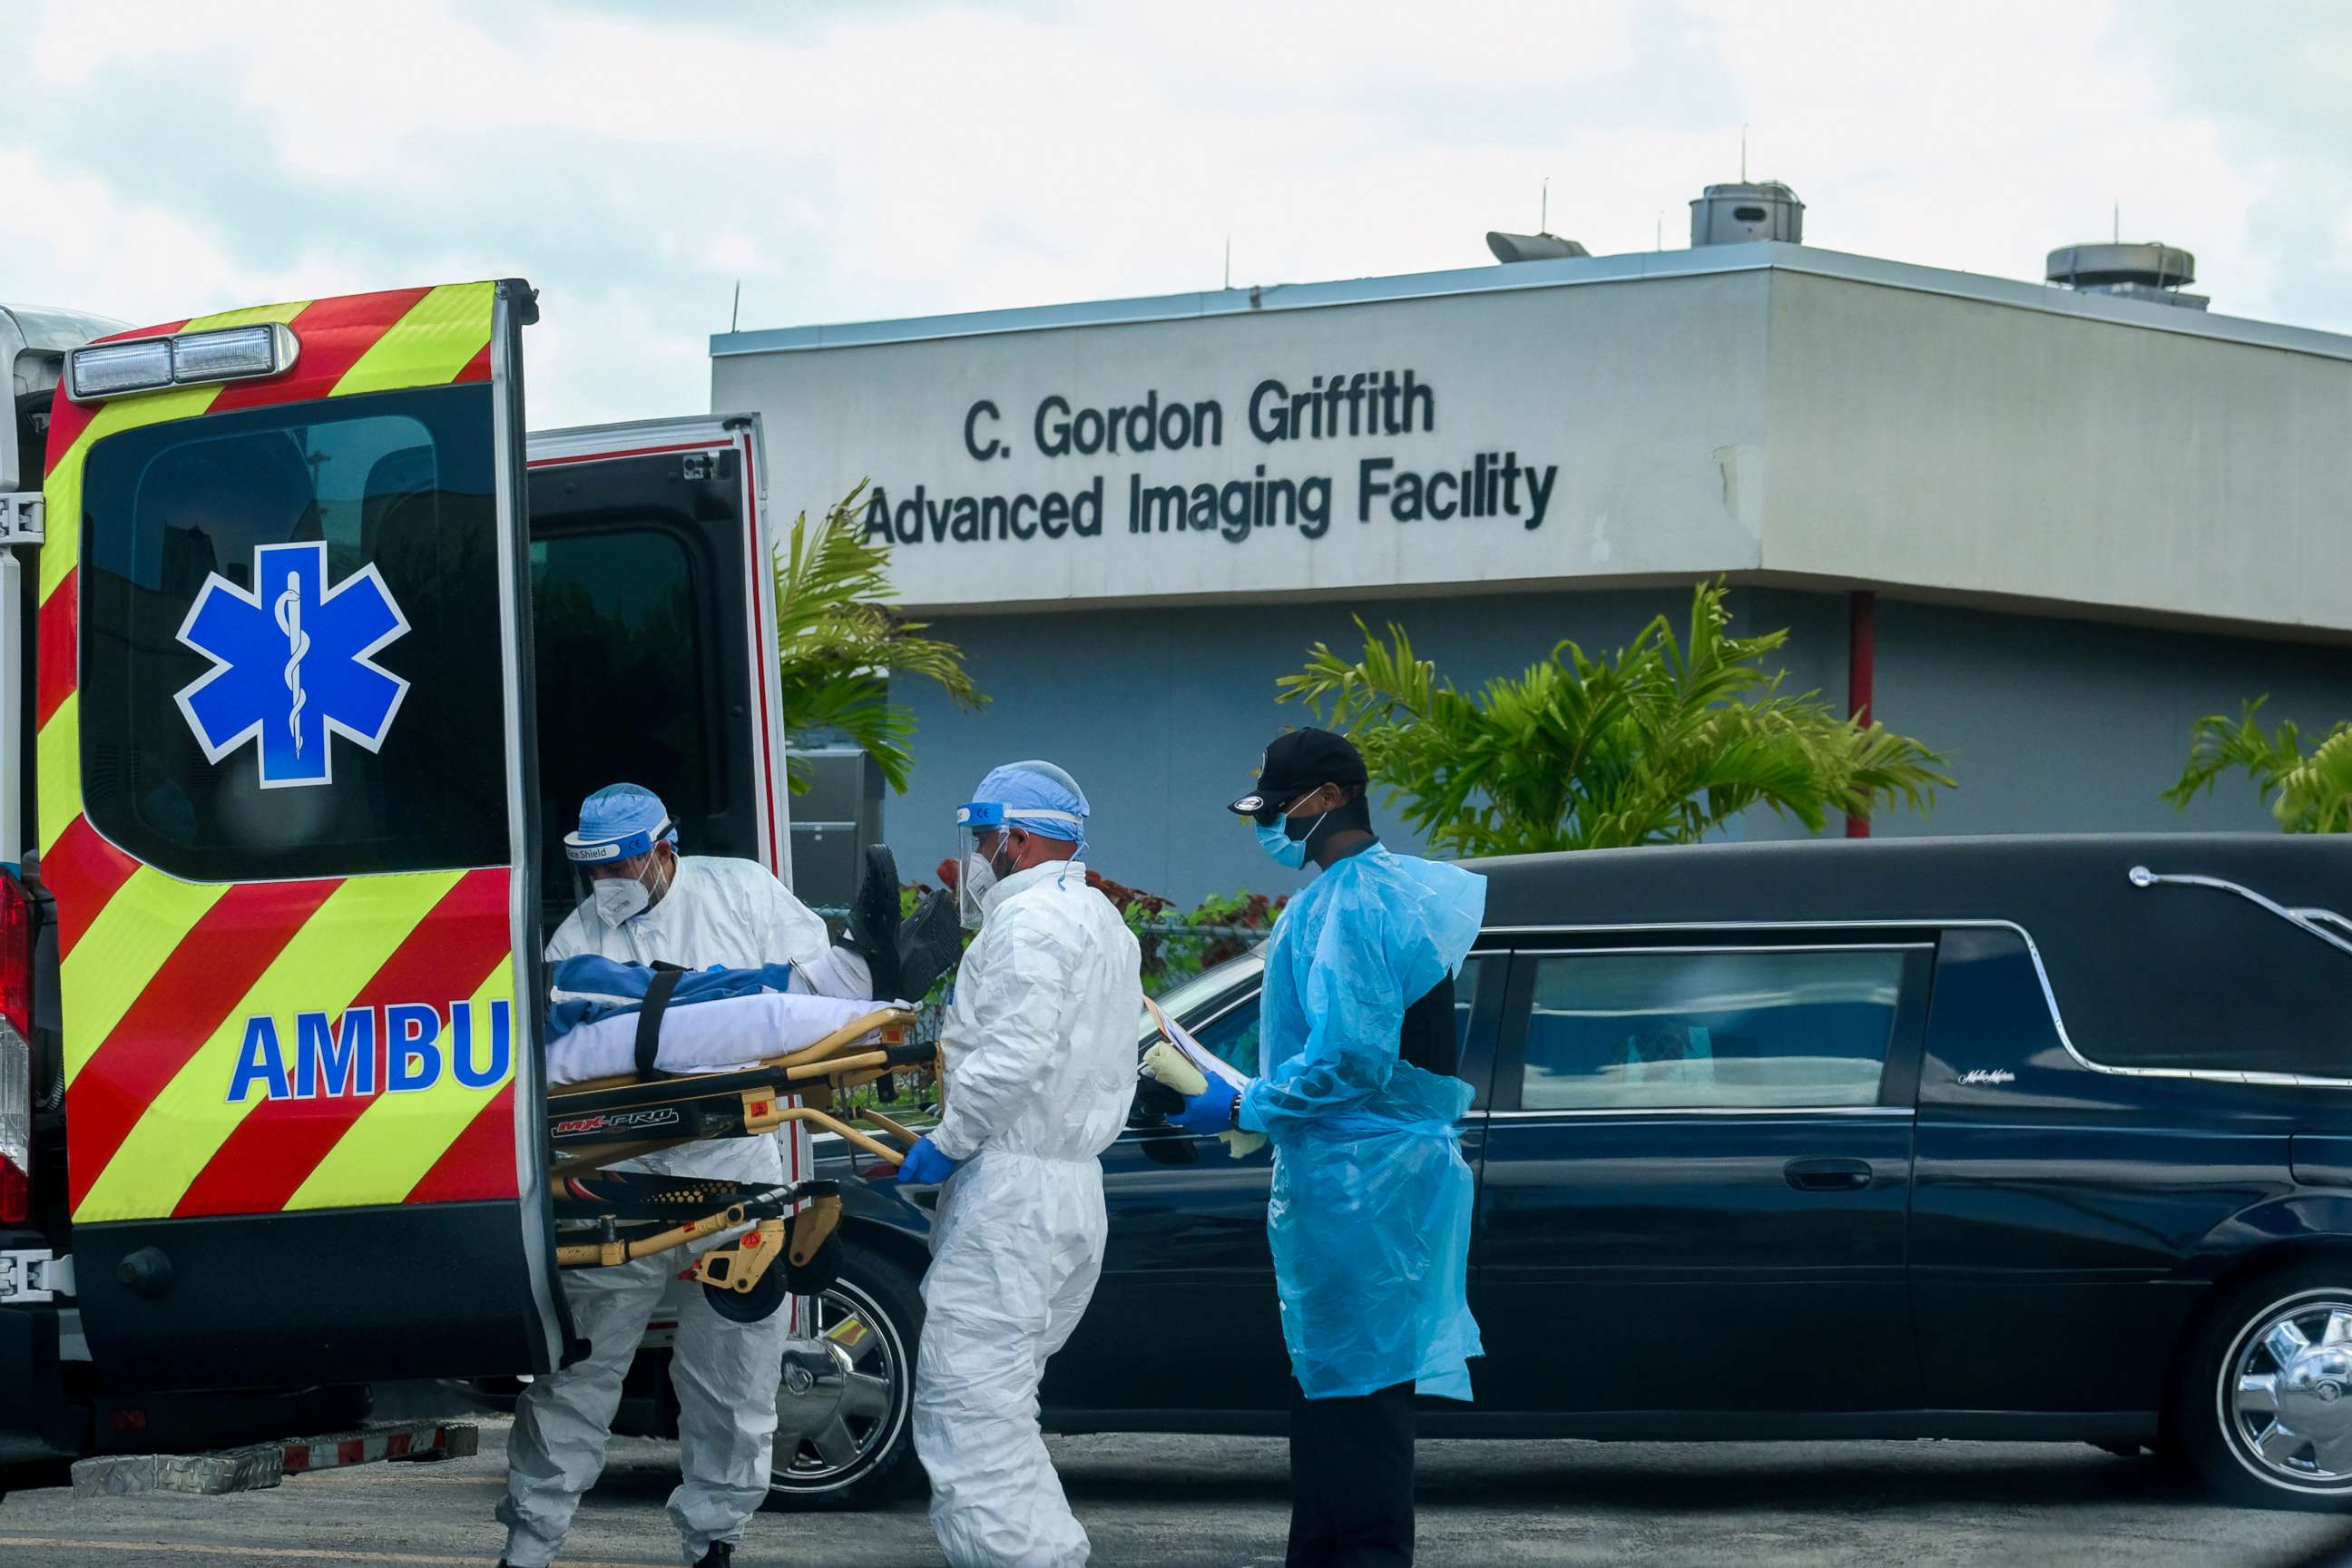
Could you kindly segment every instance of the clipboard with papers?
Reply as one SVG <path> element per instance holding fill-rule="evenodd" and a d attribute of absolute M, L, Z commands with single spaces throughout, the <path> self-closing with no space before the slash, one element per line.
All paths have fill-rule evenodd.
<path fill-rule="evenodd" d="M 1168 1017 L 1156 1003 L 1147 998 L 1144 1005 L 1161 1036 L 1207 1080 L 1222 1083 L 1238 1091 L 1249 1081 L 1249 1077 L 1203 1047 L 1183 1027 Z"/>
<path fill-rule="evenodd" d="M 1145 1057 L 1146 1075 L 1164 1079 L 1167 1069 L 1154 1070 L 1153 1057 L 1171 1050 L 1203 1079 L 1203 1090 L 1208 1084 L 1218 1084 L 1238 1093 L 1250 1080 L 1248 1075 L 1207 1049 L 1183 1027 L 1168 1017 L 1156 1003 L 1146 997 L 1145 1006 L 1164 1044 L 1153 1046 Z M 1233 1128 L 1217 1135 L 1233 1159 L 1244 1158 L 1266 1145 L 1265 1134 Z"/>

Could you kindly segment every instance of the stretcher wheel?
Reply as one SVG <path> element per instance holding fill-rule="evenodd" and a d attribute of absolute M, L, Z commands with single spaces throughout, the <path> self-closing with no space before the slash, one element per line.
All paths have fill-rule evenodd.
<path fill-rule="evenodd" d="M 841 1236 L 836 1232 L 823 1242 L 805 1266 L 793 1265 L 788 1258 L 781 1268 L 772 1267 L 770 1276 L 782 1276 L 792 1294 L 813 1297 L 821 1295 L 835 1284 L 841 1272 L 844 1250 Z"/>
<path fill-rule="evenodd" d="M 701 1288 L 706 1300 L 719 1315 L 733 1322 L 749 1323 L 762 1321 L 773 1314 L 788 1296 L 787 1266 L 771 1266 L 748 1292 L 724 1289 L 705 1282 Z"/>

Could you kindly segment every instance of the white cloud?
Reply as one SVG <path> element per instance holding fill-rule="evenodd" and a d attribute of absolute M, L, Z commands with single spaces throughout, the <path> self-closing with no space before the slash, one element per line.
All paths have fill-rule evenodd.
<path fill-rule="evenodd" d="M 708 398 L 704 344 L 742 279 L 746 327 L 843 320 L 1213 287 L 1230 236 L 1236 281 L 1278 281 L 1484 264 L 1483 231 L 1533 226 L 1538 181 L 1550 176 L 1552 226 L 1602 252 L 1682 244 L 1699 186 L 1734 176 L 1745 122 L 1754 174 L 1788 178 L 1806 199 L 1811 244 L 2031 279 L 2050 247 L 2104 235 L 2114 202 L 2129 233 L 2189 246 L 2218 309 L 2352 327 L 2345 289 L 2313 287 L 2313 269 L 2352 273 L 2338 148 L 2352 142 L 2352 107 L 2326 87 L 2328 60 L 2352 58 L 2352 19 L 2319 5 L 2255 45 L 2192 5 L 1986 3 L 1931 9 L 1867 1 L 1405 5 L 1380 4 L 737 8 L 698 20 L 607 6 L 416 5 L 328 7 L 289 0 L 97 6 L 64 0 L 39 12 L 27 108 L 47 127 L 121 117 L 123 82 L 217 84 L 226 107 L 200 113 L 163 104 L 139 138 L 0 137 L 1 232 L 19 258 L 5 287 L 125 316 L 458 276 L 527 274 L 545 290 L 547 315 L 531 340 L 532 418 L 543 423 L 695 410 Z M 175 185 L 144 164 L 216 143 L 218 159 Z"/>
<path fill-rule="evenodd" d="M 265 280 L 234 265 L 190 220 L 158 206 L 122 201 L 98 177 L 58 175 L 29 150 L 0 147 L 0 188 L 9 192 L 7 205 L 15 214 L 37 215 L 42 245 L 10 245 L 7 289 L 11 299 L 78 309 L 143 321 L 187 314 L 189 300 L 210 300 L 268 289 Z"/>

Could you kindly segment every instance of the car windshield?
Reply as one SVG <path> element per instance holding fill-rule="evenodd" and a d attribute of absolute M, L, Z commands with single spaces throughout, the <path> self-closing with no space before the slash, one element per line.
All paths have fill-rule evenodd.
<path fill-rule="evenodd" d="M 1265 946 L 1262 942 L 1248 952 L 1217 965 L 1157 996 L 1155 1000 L 1168 1017 L 1180 1023 L 1240 987 L 1255 983 L 1263 971 Z M 1147 1011 L 1139 1020 L 1139 1038 L 1148 1041 L 1156 1036 L 1156 1027 Z"/>

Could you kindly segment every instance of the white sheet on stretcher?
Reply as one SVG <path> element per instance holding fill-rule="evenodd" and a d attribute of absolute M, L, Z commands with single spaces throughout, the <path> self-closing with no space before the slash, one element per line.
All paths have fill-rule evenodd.
<path fill-rule="evenodd" d="M 739 1069 L 812 1046 L 880 1006 L 877 1002 L 769 992 L 670 1007 L 662 1019 L 656 1063 L 664 1071 L 688 1073 Z M 629 1012 L 580 1026 L 550 1045 L 550 1082 L 559 1086 L 594 1079 L 635 1074 L 638 1014 Z"/>

